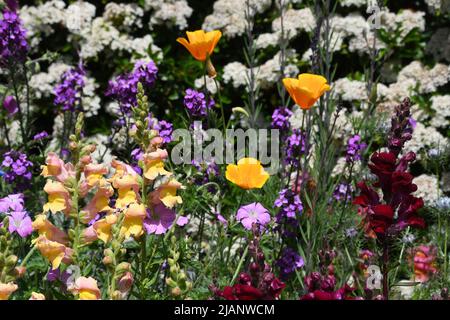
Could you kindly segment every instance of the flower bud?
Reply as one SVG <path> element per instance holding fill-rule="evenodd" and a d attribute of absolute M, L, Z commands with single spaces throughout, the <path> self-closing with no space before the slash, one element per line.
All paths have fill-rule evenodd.
<path fill-rule="evenodd" d="M 176 297 L 180 296 L 181 294 L 182 293 L 180 288 L 178 287 L 176 287 L 171 290 L 171 294 Z"/>
<path fill-rule="evenodd" d="M 217 73 L 212 63 L 210 58 L 208 56 L 208 59 L 206 61 L 206 67 L 207 73 L 210 78 L 215 78 L 217 75 Z"/>

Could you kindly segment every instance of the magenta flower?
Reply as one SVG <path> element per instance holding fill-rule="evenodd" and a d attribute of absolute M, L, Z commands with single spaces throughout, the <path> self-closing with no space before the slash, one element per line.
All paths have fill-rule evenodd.
<path fill-rule="evenodd" d="M 10 213 L 9 220 L 9 231 L 12 235 L 13 232 L 17 232 L 22 238 L 26 237 L 32 233 L 33 231 L 31 218 L 25 213 L 27 212 L 17 212 L 15 211 Z"/>
<path fill-rule="evenodd" d="M 177 225 L 181 227 L 185 225 L 189 222 L 189 217 L 184 216 L 180 216 L 177 220 Z"/>
<path fill-rule="evenodd" d="M 9 115 L 14 115 L 18 110 L 18 105 L 14 97 L 12 96 L 6 96 L 3 103 L 4 108 L 5 108 Z"/>
<path fill-rule="evenodd" d="M 11 194 L 4 198 L 0 199 L 0 213 L 6 213 L 10 211 L 24 211 L 24 205 L 23 194 Z"/>
<path fill-rule="evenodd" d="M 270 215 L 267 209 L 263 207 L 260 203 L 251 203 L 250 205 L 243 206 L 239 209 L 237 213 L 236 218 L 241 222 L 245 229 L 250 230 L 252 229 L 252 225 L 255 224 L 263 226 L 270 222 Z"/>
<path fill-rule="evenodd" d="M 166 233 L 169 228 L 170 228 L 175 220 L 176 216 L 175 212 L 161 204 L 158 204 L 154 209 L 148 216 L 144 221 L 143 225 L 145 229 L 148 234 L 157 234 L 157 235 Z"/>

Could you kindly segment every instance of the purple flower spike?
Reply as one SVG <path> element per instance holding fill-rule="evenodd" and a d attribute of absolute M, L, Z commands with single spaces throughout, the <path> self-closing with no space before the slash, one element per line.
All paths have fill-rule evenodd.
<path fill-rule="evenodd" d="M 350 138 L 348 142 L 347 149 L 346 161 L 350 163 L 361 160 L 361 156 L 362 152 L 366 149 L 367 145 L 367 144 L 363 142 L 359 142 L 361 141 L 361 137 L 358 135 L 354 135 L 354 136 Z"/>
<path fill-rule="evenodd" d="M 0 65 L 5 66 L 24 63 L 26 59 L 29 50 L 29 46 L 26 39 L 26 30 L 23 26 L 22 22 L 17 12 L 17 3 L 14 1 L 8 1 L 9 8 L 4 9 L 2 13 L 3 17 L 0 21 Z"/>
<path fill-rule="evenodd" d="M 215 104 L 214 100 L 210 99 L 207 103 L 204 93 L 191 89 L 187 89 L 186 94 L 184 98 L 184 105 L 191 116 L 196 117 L 202 117 L 207 115 L 207 110 L 212 108 Z"/>
<path fill-rule="evenodd" d="M 62 81 L 55 87 L 54 91 L 55 97 L 54 104 L 61 107 L 63 111 L 70 111 L 72 112 L 76 110 L 76 108 L 80 106 L 82 95 L 82 91 L 85 85 L 85 72 L 81 65 L 80 67 L 71 69 L 65 72 L 62 77 Z"/>

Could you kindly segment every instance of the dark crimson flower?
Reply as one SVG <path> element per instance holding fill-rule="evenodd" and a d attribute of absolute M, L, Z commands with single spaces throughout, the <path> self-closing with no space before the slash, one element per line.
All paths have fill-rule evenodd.
<path fill-rule="evenodd" d="M 408 140 L 408 135 L 412 133 L 412 127 L 409 120 L 409 113 L 410 103 L 406 99 L 401 105 L 396 108 L 396 113 L 392 120 L 392 126 L 389 138 L 389 152 L 375 152 L 371 157 L 371 162 L 369 165 L 371 172 L 377 176 L 378 180 L 372 186 L 381 188 L 384 203 L 382 203 L 379 195 L 372 187 L 368 186 L 363 182 L 359 182 L 360 195 L 356 197 L 353 203 L 359 205 L 359 213 L 365 218 L 365 230 L 368 235 L 375 238 L 384 238 L 388 235 L 394 235 L 408 226 L 415 227 L 424 227 L 424 220 L 417 215 L 417 211 L 424 205 L 422 199 L 412 196 L 412 193 L 416 191 L 418 186 L 413 183 L 413 176 L 407 171 L 409 163 L 415 160 L 415 154 L 410 152 L 399 158 L 404 142 Z M 398 216 L 393 215 L 396 211 Z"/>
<path fill-rule="evenodd" d="M 226 299 L 227 300 L 259 300 L 263 298 L 263 293 L 258 289 L 250 285 L 239 284 L 235 284 L 233 287 L 227 286 L 224 289 L 221 293 L 222 297 Z"/>

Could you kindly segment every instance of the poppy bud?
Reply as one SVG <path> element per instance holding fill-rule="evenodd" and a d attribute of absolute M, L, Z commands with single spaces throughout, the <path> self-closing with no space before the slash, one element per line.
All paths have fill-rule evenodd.
<path fill-rule="evenodd" d="M 217 73 L 212 63 L 210 58 L 208 57 L 206 61 L 206 69 L 207 73 L 210 78 L 215 78 L 217 75 Z"/>

